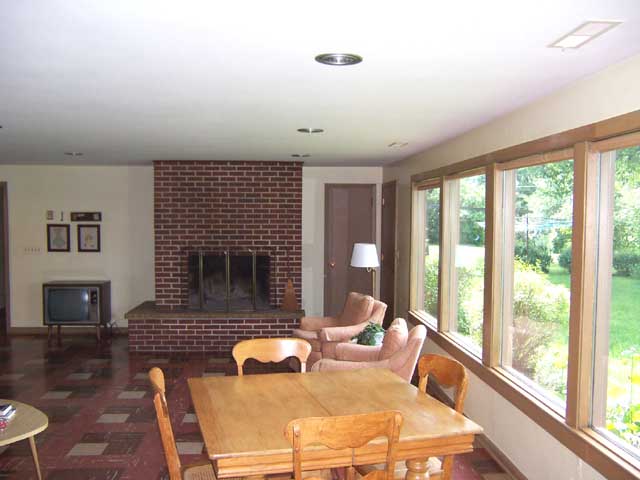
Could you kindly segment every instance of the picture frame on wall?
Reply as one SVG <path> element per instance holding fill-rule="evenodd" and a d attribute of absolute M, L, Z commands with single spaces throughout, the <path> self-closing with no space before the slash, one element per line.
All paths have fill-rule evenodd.
<path fill-rule="evenodd" d="M 47 224 L 47 252 L 70 252 L 70 228 L 69 224 Z"/>
<path fill-rule="evenodd" d="M 82 224 L 77 226 L 77 247 L 79 252 L 100 252 L 101 250 L 100 225 L 94 224 Z"/>

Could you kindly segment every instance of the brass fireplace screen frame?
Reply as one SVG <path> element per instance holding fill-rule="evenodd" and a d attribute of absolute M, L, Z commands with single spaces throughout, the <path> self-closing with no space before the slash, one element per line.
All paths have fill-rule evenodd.
<path fill-rule="evenodd" d="M 225 312 L 231 312 L 231 252 L 226 250 L 221 253 L 225 258 Z M 204 311 L 205 307 L 204 288 L 204 257 L 210 252 L 197 251 L 198 259 L 198 291 L 199 309 Z M 253 311 L 257 311 L 257 254 L 255 250 L 248 249 L 248 252 L 252 258 L 251 263 L 252 267 L 251 286 L 251 299 Z M 234 256 L 239 254 L 234 252 Z"/>

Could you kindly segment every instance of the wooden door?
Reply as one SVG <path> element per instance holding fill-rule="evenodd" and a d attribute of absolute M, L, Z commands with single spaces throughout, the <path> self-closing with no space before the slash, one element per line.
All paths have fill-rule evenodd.
<path fill-rule="evenodd" d="M 385 329 L 393 321 L 395 309 L 395 281 L 396 259 L 396 181 L 386 183 L 382 185 L 381 235 L 380 299 L 388 306 L 385 316 L 384 323 Z"/>
<path fill-rule="evenodd" d="M 9 269 L 8 228 L 7 182 L 0 182 L 0 342 L 4 342 L 7 340 L 10 323 Z"/>
<path fill-rule="evenodd" d="M 325 264 L 324 287 L 324 314 L 330 316 L 338 314 L 341 310 L 348 292 L 355 291 L 373 295 L 372 274 L 365 269 L 349 267 L 354 242 L 375 243 L 375 184 L 326 184 L 325 189 Z"/>

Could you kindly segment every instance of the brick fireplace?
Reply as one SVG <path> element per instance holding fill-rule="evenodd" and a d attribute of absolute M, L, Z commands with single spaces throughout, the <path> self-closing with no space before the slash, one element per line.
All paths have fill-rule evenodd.
<path fill-rule="evenodd" d="M 278 309 L 288 278 L 292 279 L 297 299 L 301 302 L 301 222 L 302 200 L 302 162 L 156 161 L 154 167 L 155 291 L 155 302 L 147 302 L 128 313 L 130 349 L 136 351 L 204 351 L 226 353 L 239 339 L 257 336 L 282 336 L 295 326 L 302 312 L 283 312 Z M 197 312 L 189 308 L 189 255 L 198 252 L 241 252 L 254 251 L 269 257 L 269 311 L 219 313 Z"/>

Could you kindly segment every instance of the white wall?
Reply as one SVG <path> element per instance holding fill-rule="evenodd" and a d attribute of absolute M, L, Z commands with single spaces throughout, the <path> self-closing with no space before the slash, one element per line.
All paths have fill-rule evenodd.
<path fill-rule="evenodd" d="M 382 167 L 303 167 L 302 243 L 302 291 L 303 307 L 308 315 L 322 315 L 324 306 L 323 302 L 324 294 L 324 230 L 325 184 L 348 183 L 359 183 L 376 184 L 376 205 L 380 206 Z M 376 242 L 380 252 L 380 209 L 376 208 Z"/>
<path fill-rule="evenodd" d="M 3 164 L 0 168 L 0 180 L 8 183 L 11 309 L 11 323 L 13 327 L 36 327 L 42 325 L 41 284 L 46 281 L 72 279 L 109 279 L 112 283 L 112 314 L 119 326 L 127 326 L 123 314 L 140 302 L 154 298 L 153 178 L 153 167 L 20 166 Z M 101 253 L 81 253 L 77 251 L 76 224 L 69 221 L 70 211 L 102 211 L 101 234 Z M 46 230 L 47 223 L 70 223 L 71 252 L 47 253 Z M 46 210 L 55 210 L 55 221 L 46 222 Z M 60 211 L 64 212 L 64 221 L 60 222 Z"/>
<path fill-rule="evenodd" d="M 384 169 L 384 181 L 398 180 L 398 240 L 399 258 L 397 270 L 398 315 L 405 315 L 409 305 L 410 203 L 410 175 L 422 172 L 496 150 L 640 109 L 640 55 L 576 82 L 539 101 L 419 154 Z M 529 479 L 570 480 L 602 479 L 603 477 L 561 444 L 473 374 L 466 403 L 469 416 L 483 426 L 488 436 Z M 425 348 L 428 352 L 438 349 L 433 343 L 427 340 Z"/>

